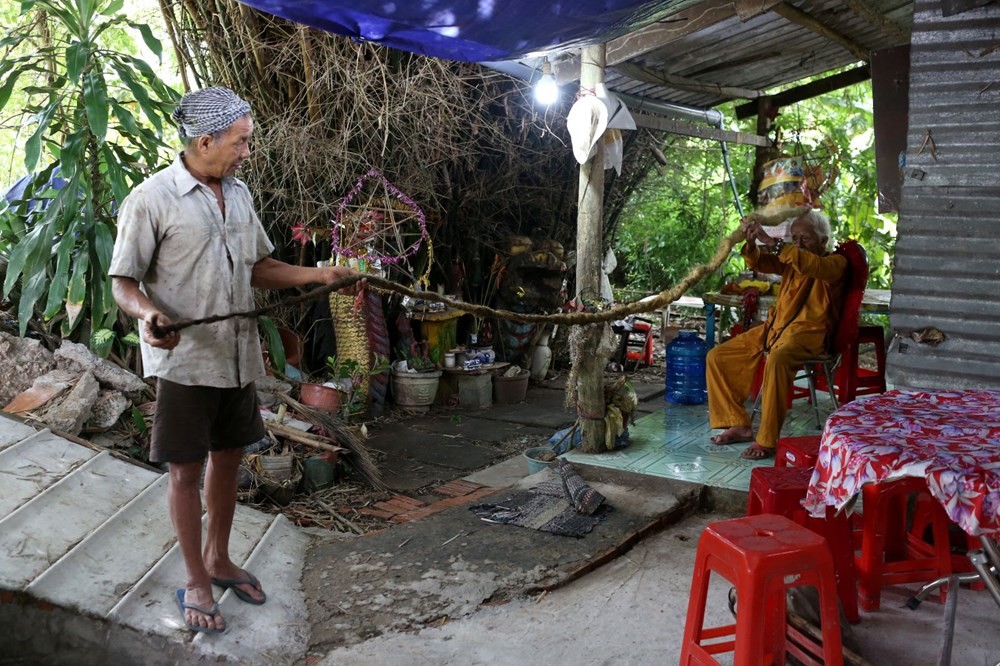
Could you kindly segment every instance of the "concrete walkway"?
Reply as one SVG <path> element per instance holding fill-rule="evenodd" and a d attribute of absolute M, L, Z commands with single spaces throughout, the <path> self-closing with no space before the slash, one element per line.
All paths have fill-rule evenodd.
<path fill-rule="evenodd" d="M 469 616 L 415 632 L 395 632 L 328 653 L 321 666 L 383 666 L 387 664 L 415 666 L 519 666 L 523 664 L 567 664 L 616 666 L 678 663 L 695 552 L 699 535 L 706 524 L 726 516 L 715 513 L 695 515 L 648 539 L 613 562 L 563 588 L 541 596 L 518 599 L 502 606 L 483 608 Z M 942 604 L 927 601 L 914 611 L 902 606 L 909 594 L 905 589 L 893 588 L 883 596 L 883 609 L 877 613 L 863 613 L 862 622 L 850 628 L 862 654 L 874 666 L 935 666 L 938 662 L 943 633 Z M 958 666 L 992 666 L 1000 660 L 1000 633 L 997 607 L 987 593 L 961 589 L 951 664 Z M 713 626 L 732 622 L 725 599 L 729 588 L 718 579 L 710 586 L 706 625 Z"/>

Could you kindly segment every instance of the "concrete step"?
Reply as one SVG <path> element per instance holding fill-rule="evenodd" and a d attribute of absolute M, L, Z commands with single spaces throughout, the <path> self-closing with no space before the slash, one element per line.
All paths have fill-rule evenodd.
<path fill-rule="evenodd" d="M 26 590 L 32 596 L 68 608 L 92 613 L 101 617 L 106 616 L 114 606 L 163 556 L 176 541 L 172 526 L 166 516 L 166 490 L 169 476 L 162 474 L 114 516 L 82 541 L 69 553 L 31 583 Z"/>
<path fill-rule="evenodd" d="M 175 590 L 185 586 L 186 578 L 185 566 L 178 546 L 174 544 L 167 553 L 108 613 L 108 619 L 140 631 L 166 636 L 174 636 L 182 640 L 190 640 L 190 633 L 186 628 L 176 604 Z M 245 561 L 272 521 L 271 516 L 242 505 L 237 505 L 230 542 L 230 556 L 233 561 L 239 563 Z M 167 521 L 165 506 L 162 520 Z"/>
<path fill-rule="evenodd" d="M 241 664 L 266 666 L 282 664 L 302 663 L 308 647 L 309 627 L 305 598 L 301 585 L 302 567 L 310 537 L 293 525 L 282 515 L 278 515 L 247 561 L 245 568 L 259 577 L 268 594 L 267 602 L 260 606 L 250 605 L 239 600 L 231 590 L 227 590 L 220 601 L 220 609 L 230 628 L 223 634 L 214 636 L 197 634 L 193 642 L 199 654 L 218 657 L 218 661 L 231 660 Z"/>
<path fill-rule="evenodd" d="M 107 452 L 101 452 L 0 521 L 0 585 L 10 589 L 20 590 L 103 524 L 157 478 L 160 474 L 115 459 Z"/>
<path fill-rule="evenodd" d="M 241 602 L 231 590 L 214 589 L 230 628 L 222 636 L 191 635 L 176 604 L 175 591 L 185 585 L 186 573 L 167 510 L 168 476 L 69 441 L 46 430 L 38 432 L 14 420 L 0 417 L 0 593 L 0 625 L 15 626 L 29 655 L 48 655 L 70 664 L 75 653 L 85 662 L 99 655 L 105 663 L 169 664 L 220 661 L 244 664 L 301 664 L 308 646 L 309 624 L 300 579 L 309 537 L 282 516 L 275 517 L 243 505 L 237 505 L 230 540 L 230 557 L 260 578 L 268 593 L 267 603 L 259 607 Z"/>
<path fill-rule="evenodd" d="M 30 426 L 9 418 L 0 414 L 0 451 L 1 451 L 35 434 L 36 430 Z"/>
<path fill-rule="evenodd" d="M 95 451 L 57 436 L 47 430 L 43 430 L 0 451 L 0 519 L 7 516 L 34 497 L 84 463 L 97 455 Z"/>

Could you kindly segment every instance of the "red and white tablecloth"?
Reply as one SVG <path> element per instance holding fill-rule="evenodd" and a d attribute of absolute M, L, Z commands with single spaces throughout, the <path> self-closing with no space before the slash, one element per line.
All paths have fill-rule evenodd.
<path fill-rule="evenodd" d="M 943 504 L 950 518 L 971 535 L 1000 534 L 1000 390 L 979 390 L 931 391 L 894 390 L 880 395 L 863 397 L 836 410 L 828 419 L 822 437 L 818 460 L 803 505 L 813 515 L 821 518 L 827 505 L 840 508 L 861 491 L 863 484 L 917 475 L 926 479 L 931 494 Z"/>

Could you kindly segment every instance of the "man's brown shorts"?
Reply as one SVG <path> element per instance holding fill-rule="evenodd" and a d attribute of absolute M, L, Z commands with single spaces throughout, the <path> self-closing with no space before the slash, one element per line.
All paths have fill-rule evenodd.
<path fill-rule="evenodd" d="M 259 410 L 254 383 L 242 388 L 223 388 L 182 385 L 159 378 L 157 384 L 157 396 L 150 455 L 150 462 L 183 463 L 204 460 L 210 451 L 244 447 L 265 437 L 266 433 Z"/>

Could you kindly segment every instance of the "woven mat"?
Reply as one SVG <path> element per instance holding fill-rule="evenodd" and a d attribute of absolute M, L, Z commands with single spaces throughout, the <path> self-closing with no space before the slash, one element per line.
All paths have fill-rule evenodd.
<path fill-rule="evenodd" d="M 612 507 L 605 502 L 603 497 L 581 479 L 569 465 L 559 465 L 560 477 L 556 480 L 543 482 L 527 490 L 513 492 L 496 503 L 475 505 L 469 508 L 482 520 L 494 523 L 521 526 L 562 536 L 570 536 L 581 538 L 588 533 L 612 511 Z M 580 502 L 581 496 L 585 496 L 590 501 Z M 568 475 L 570 484 L 565 481 Z"/>

